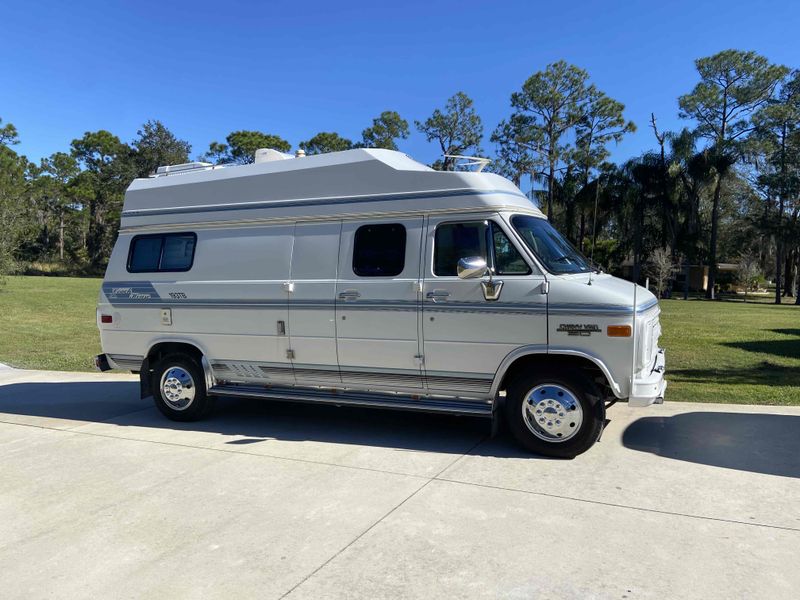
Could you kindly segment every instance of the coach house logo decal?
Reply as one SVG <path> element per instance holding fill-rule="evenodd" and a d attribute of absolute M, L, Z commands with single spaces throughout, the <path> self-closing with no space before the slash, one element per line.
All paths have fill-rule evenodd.
<path fill-rule="evenodd" d="M 107 282 L 103 284 L 102 289 L 109 301 L 114 302 L 130 303 L 135 302 L 146 302 L 152 300 L 156 300 L 160 298 L 158 293 L 150 282 Z"/>

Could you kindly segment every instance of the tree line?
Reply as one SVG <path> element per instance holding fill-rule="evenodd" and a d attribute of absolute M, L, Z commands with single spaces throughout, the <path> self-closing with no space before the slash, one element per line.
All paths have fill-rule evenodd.
<path fill-rule="evenodd" d="M 597 88 L 585 70 L 560 60 L 531 75 L 509 98 L 510 112 L 487 136 L 493 150 L 488 168 L 531 190 L 530 196 L 569 240 L 606 269 L 618 273 L 625 265 L 636 282 L 652 274 L 661 295 L 673 295 L 677 273 L 698 266 L 708 268 L 708 298 L 731 283 L 718 269 L 719 263 L 736 263 L 736 280 L 747 289 L 774 279 L 776 303 L 784 296 L 800 297 L 800 73 L 773 62 L 754 52 L 727 50 L 696 60 L 697 84 L 678 98 L 679 115 L 687 125 L 678 131 L 661 130 L 656 114 L 645 125 L 652 133 L 653 149 L 619 164 L 609 161 L 610 147 L 637 127 L 624 116 L 625 105 Z M 60 263 L 74 272 L 99 273 L 106 263 L 116 234 L 124 191 L 133 178 L 150 176 L 158 166 L 188 162 L 193 149 L 158 120 L 147 121 L 128 144 L 104 129 L 72 141 L 68 151 L 57 152 L 36 164 L 13 151 L 20 138 L 15 126 L 0 121 L 0 275 L 37 263 Z M 483 155 L 484 126 L 469 95 L 459 91 L 423 121 L 414 121 L 414 126 L 442 155 L 431 167 L 447 171 L 459 168 L 459 155 Z M 296 145 L 308 155 L 360 147 L 396 149 L 410 134 L 409 123 L 395 111 L 383 111 L 354 141 L 329 130 Z M 194 158 L 216 164 L 245 164 L 253 161 L 255 149 L 266 147 L 289 153 L 293 146 L 278 134 L 258 131 L 235 131 Z"/>

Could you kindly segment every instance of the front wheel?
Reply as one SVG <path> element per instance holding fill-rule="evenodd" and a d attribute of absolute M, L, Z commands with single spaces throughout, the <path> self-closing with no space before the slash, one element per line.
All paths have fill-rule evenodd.
<path fill-rule="evenodd" d="M 558 369 L 548 373 L 533 373 L 522 375 L 513 381 L 507 391 L 506 416 L 509 427 L 517 441 L 530 451 L 542 455 L 561 458 L 572 458 L 588 450 L 599 438 L 605 419 L 605 406 L 596 385 L 584 372 L 578 369 Z"/>
<path fill-rule="evenodd" d="M 153 369 L 151 383 L 151 387 L 156 406 L 167 418 L 176 421 L 193 421 L 204 417 L 212 409 L 212 401 L 207 394 L 204 377 L 202 369 L 192 357 L 182 354 L 171 354 L 158 361 Z"/>

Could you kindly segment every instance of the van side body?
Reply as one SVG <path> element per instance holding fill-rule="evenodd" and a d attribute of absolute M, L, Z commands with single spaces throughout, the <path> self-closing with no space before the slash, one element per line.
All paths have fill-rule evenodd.
<path fill-rule="evenodd" d="M 193 385 L 198 394 L 245 396 L 493 416 L 509 390 L 524 397 L 521 410 L 535 443 L 560 449 L 589 416 L 589 407 L 616 398 L 642 407 L 662 400 L 666 384 L 657 299 L 646 290 L 600 272 L 555 273 L 548 269 L 516 224 L 523 218 L 546 218 L 510 181 L 490 173 L 434 171 L 396 151 L 362 149 L 234 167 L 199 168 L 134 180 L 126 194 L 120 229 L 100 293 L 97 310 L 103 353 L 98 364 L 140 373 L 142 394 L 160 397 L 166 414 L 193 400 L 172 401 Z M 582 417 L 562 426 L 559 414 L 571 408 Z M 169 357 L 178 357 L 171 371 L 161 364 Z M 572 372 L 587 380 L 571 387 Z M 530 377 L 553 373 L 552 383 Z M 543 397 L 537 404 L 529 392 L 535 389 Z M 554 417 L 537 425 L 541 413 Z M 181 359 L 198 369 L 180 368 Z"/>

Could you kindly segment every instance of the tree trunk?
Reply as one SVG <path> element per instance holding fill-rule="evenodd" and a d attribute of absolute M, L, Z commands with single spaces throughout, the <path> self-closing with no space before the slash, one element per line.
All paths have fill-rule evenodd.
<path fill-rule="evenodd" d="M 574 227 L 575 217 L 575 205 L 574 201 L 565 202 L 565 211 L 564 234 L 570 242 L 575 243 Z"/>
<path fill-rule="evenodd" d="M 722 181 L 722 176 L 718 175 L 713 198 L 712 218 L 709 254 L 709 271 L 708 284 L 706 294 L 707 299 L 715 299 L 715 292 L 714 287 L 716 282 L 717 268 L 717 245 L 718 229 L 719 209 Z"/>
<path fill-rule="evenodd" d="M 784 262 L 784 274 L 783 297 L 793 297 L 793 281 L 792 277 L 793 265 L 793 253 L 791 252 L 786 252 L 786 256 Z"/>
<path fill-rule="evenodd" d="M 783 269 L 782 244 L 779 232 L 776 242 L 776 268 L 775 283 L 776 287 L 775 290 L 775 304 L 781 304 L 782 275 Z"/>
<path fill-rule="evenodd" d="M 89 256 L 90 265 L 94 268 L 99 267 L 103 259 L 103 240 L 105 231 L 104 214 L 99 201 L 93 200 L 90 204 L 90 215 L 87 237 L 87 249 Z"/>
<path fill-rule="evenodd" d="M 64 261 L 64 230 L 65 226 L 63 209 L 59 216 L 59 253 L 60 261 Z"/>
<path fill-rule="evenodd" d="M 796 267 L 796 285 L 795 300 L 795 304 L 800 306 L 800 251 L 797 252 L 798 263 Z"/>
<path fill-rule="evenodd" d="M 633 279 L 634 283 L 638 283 L 641 274 L 642 245 L 644 213 L 644 198 L 640 197 L 635 209 L 634 238 L 634 252 Z"/>
<path fill-rule="evenodd" d="M 784 248 L 783 231 L 783 222 L 785 194 L 786 190 L 785 185 L 786 172 L 785 161 L 785 149 L 786 125 L 784 124 L 782 133 L 781 144 L 781 188 L 779 198 L 778 228 L 776 236 L 776 287 L 775 304 L 781 304 L 782 272 L 784 267 L 783 262 L 784 258 L 783 253 Z M 788 285 L 788 277 L 786 281 Z"/>
<path fill-rule="evenodd" d="M 689 285 L 690 269 L 690 265 L 688 261 L 685 261 L 683 269 L 684 273 L 683 299 L 688 301 Z"/>

